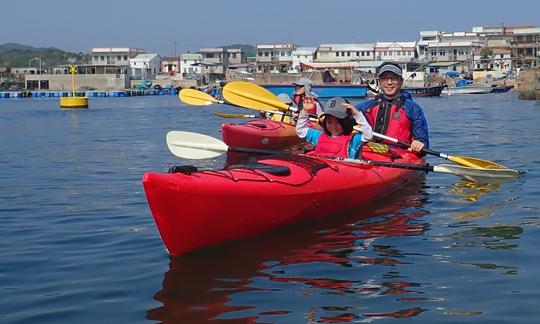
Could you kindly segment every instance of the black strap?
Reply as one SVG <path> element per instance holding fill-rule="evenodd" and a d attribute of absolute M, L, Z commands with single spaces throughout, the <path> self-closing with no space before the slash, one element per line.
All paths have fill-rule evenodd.
<path fill-rule="evenodd" d="M 390 107 L 391 107 L 389 103 L 387 102 L 380 102 L 379 107 L 376 118 L 374 124 L 374 131 L 382 134 L 386 134 L 388 128 L 390 117 L 391 110 Z"/>
<path fill-rule="evenodd" d="M 395 114 L 402 107 L 406 99 L 405 97 L 401 96 L 391 102 L 384 100 L 380 96 L 376 96 L 376 101 L 379 107 L 376 118 L 374 122 L 374 126 L 373 129 L 374 131 L 382 134 L 386 134 L 388 129 L 392 112 L 390 108 L 393 105 L 395 105 Z M 377 142 L 381 142 L 384 140 L 378 139 Z"/>

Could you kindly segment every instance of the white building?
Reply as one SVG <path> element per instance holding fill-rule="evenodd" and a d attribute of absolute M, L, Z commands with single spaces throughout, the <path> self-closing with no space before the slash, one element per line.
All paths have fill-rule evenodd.
<path fill-rule="evenodd" d="M 122 66 L 126 66 L 126 67 L 130 65 L 130 60 L 140 54 L 144 54 L 145 53 L 144 49 L 119 47 L 117 48 L 91 48 L 91 65 L 103 65 Z"/>
<path fill-rule="evenodd" d="M 298 47 L 296 50 L 292 51 L 292 67 L 291 71 L 295 73 L 300 72 L 301 70 L 300 64 L 306 64 L 313 63 L 314 59 L 315 53 L 317 49 L 316 47 Z"/>
<path fill-rule="evenodd" d="M 478 50 L 487 46 L 487 42 L 486 38 L 474 32 L 456 32 L 446 33 L 440 32 L 436 38 L 436 40 L 422 41 L 422 45 L 419 47 L 420 51 L 419 55 L 420 61 L 426 62 L 437 63 L 446 66 L 451 66 L 452 70 L 462 72 L 470 70 L 473 66 L 473 53 Z"/>
<path fill-rule="evenodd" d="M 420 31 L 420 39 L 417 44 L 417 52 L 419 61 L 424 62 L 429 62 L 429 43 L 436 43 L 440 42 L 440 38 L 442 33 L 438 31 Z"/>
<path fill-rule="evenodd" d="M 157 54 L 139 54 L 133 58 L 129 60 L 129 64 L 131 72 L 131 76 L 137 79 L 141 78 L 146 79 L 154 79 L 155 75 L 159 73 L 161 69 L 161 57 Z"/>
<path fill-rule="evenodd" d="M 202 73 L 202 67 L 199 65 L 202 61 L 202 54 L 194 54 L 189 53 L 181 55 L 181 61 L 180 65 L 182 77 L 185 79 L 194 79 L 198 75 L 200 76 Z"/>
<path fill-rule="evenodd" d="M 293 61 L 292 57 L 292 53 L 298 46 L 295 44 L 289 43 L 287 44 L 262 44 L 256 45 L 256 58 L 257 72 L 264 73 L 285 73 L 292 70 Z"/>
<path fill-rule="evenodd" d="M 474 52 L 474 69 L 495 72 L 490 74 L 494 77 L 498 77 L 511 71 L 512 61 L 512 51 L 509 49 L 491 49 L 492 55 L 482 57 L 480 49 Z"/>
<path fill-rule="evenodd" d="M 380 60 L 386 61 L 401 62 L 409 62 L 416 57 L 416 42 L 376 42 L 374 48 L 374 53 L 375 59 Z"/>
<path fill-rule="evenodd" d="M 334 63 L 355 61 L 370 60 L 374 59 L 373 49 L 374 51 L 374 44 L 370 43 L 368 44 L 321 44 L 317 49 L 316 55 L 315 62 L 324 63 Z"/>

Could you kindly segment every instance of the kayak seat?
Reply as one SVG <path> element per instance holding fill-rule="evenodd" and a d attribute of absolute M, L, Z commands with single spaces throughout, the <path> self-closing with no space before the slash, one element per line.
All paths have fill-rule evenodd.
<path fill-rule="evenodd" d="M 267 128 L 267 125 L 266 125 L 262 123 L 251 123 L 252 126 L 255 126 L 261 128 Z"/>
<path fill-rule="evenodd" d="M 227 168 L 228 170 L 237 169 L 248 169 L 260 171 L 270 174 L 278 176 L 289 176 L 291 173 L 290 168 L 286 166 L 266 164 L 255 161 L 253 162 L 249 162 L 241 164 L 232 165 Z"/>
<path fill-rule="evenodd" d="M 189 175 L 195 172 L 199 171 L 198 168 L 192 165 L 184 165 L 182 166 L 174 166 L 170 168 L 169 167 L 168 173 L 183 173 Z"/>

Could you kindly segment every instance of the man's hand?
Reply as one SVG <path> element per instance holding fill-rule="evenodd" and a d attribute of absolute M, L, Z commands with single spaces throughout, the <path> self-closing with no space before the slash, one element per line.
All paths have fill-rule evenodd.
<path fill-rule="evenodd" d="M 409 151 L 417 152 L 421 152 L 423 149 L 425 145 L 421 142 L 417 140 L 413 140 L 410 146 Z"/>

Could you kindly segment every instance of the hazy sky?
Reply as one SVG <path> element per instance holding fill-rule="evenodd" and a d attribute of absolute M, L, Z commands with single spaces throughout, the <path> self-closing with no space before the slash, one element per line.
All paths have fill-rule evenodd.
<path fill-rule="evenodd" d="M 247 44 L 292 42 L 305 46 L 316 46 L 322 43 L 365 43 L 379 41 L 418 41 L 420 30 L 471 31 L 472 26 L 500 26 L 502 21 L 506 25 L 531 25 L 540 27 L 540 0 L 489 1 L 467 0 L 440 1 L 434 0 L 325 0 L 264 0 L 200 0 L 196 1 L 150 0 L 96 0 L 88 1 L 70 0 L 3 0 L 0 20 L 0 44 L 12 42 L 39 47 L 56 47 L 64 50 L 89 52 L 92 47 L 131 47 L 144 48 L 147 53 L 157 52 L 163 56 L 173 54 L 176 46 L 177 53 L 196 51 L 200 48 L 242 43 Z"/>

